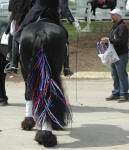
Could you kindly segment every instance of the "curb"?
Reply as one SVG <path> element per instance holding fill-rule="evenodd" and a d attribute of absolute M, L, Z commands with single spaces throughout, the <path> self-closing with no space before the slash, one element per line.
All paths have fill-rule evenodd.
<path fill-rule="evenodd" d="M 72 76 L 65 77 L 63 74 L 62 77 L 64 79 L 111 79 L 112 77 L 111 78 L 111 73 L 109 72 L 78 72 L 74 73 Z"/>

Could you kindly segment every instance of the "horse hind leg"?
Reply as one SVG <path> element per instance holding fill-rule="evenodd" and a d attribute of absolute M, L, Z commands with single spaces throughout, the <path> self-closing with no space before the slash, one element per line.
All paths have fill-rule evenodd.
<path fill-rule="evenodd" d="M 30 130 L 35 126 L 35 122 L 32 116 L 32 100 L 28 100 L 29 98 L 28 99 L 27 85 L 26 81 L 27 79 L 27 75 L 28 74 L 24 73 L 24 71 L 23 67 L 21 67 L 21 71 L 24 79 L 25 81 L 25 93 L 26 105 L 25 110 L 26 114 L 25 112 L 25 117 L 23 121 L 21 123 L 21 128 L 24 130 L 29 131 Z"/>
<path fill-rule="evenodd" d="M 40 126 L 35 136 L 35 141 L 36 141 L 40 144 L 45 146 L 43 147 L 53 147 L 57 145 L 57 139 L 56 134 L 55 136 L 52 132 L 51 122 L 47 120 L 46 120 L 42 123 L 41 128 Z"/>
<path fill-rule="evenodd" d="M 32 116 L 32 101 L 26 101 L 26 116 L 22 122 L 21 123 L 21 128 L 24 130 L 28 130 L 28 131 L 32 129 L 35 125 L 35 122 Z"/>

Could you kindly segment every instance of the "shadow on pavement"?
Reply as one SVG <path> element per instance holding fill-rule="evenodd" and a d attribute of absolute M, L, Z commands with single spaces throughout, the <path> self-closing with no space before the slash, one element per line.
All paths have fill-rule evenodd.
<path fill-rule="evenodd" d="M 21 107 L 25 107 L 25 104 L 23 103 L 9 103 L 8 106 L 13 106 L 16 107 L 14 106 Z"/>
<path fill-rule="evenodd" d="M 72 111 L 75 112 L 83 113 L 94 112 L 116 112 L 125 113 L 129 113 L 129 109 L 117 109 L 106 107 L 93 107 L 89 106 L 91 107 L 87 106 L 73 106 L 72 104 Z"/>
<path fill-rule="evenodd" d="M 93 147 L 100 147 L 115 146 L 119 145 L 128 144 L 129 142 L 129 137 L 128 139 L 129 133 L 129 131 L 124 130 L 118 127 L 113 125 L 97 124 L 90 124 L 86 125 L 81 126 L 83 127 L 77 128 L 73 128 L 71 134 L 69 136 L 76 140 L 75 141 L 71 143 L 59 144 L 59 147 L 66 148 L 76 148 Z"/>

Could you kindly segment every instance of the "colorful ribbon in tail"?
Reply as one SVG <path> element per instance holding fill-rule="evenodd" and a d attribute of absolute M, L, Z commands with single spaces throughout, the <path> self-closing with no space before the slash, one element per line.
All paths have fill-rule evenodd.
<path fill-rule="evenodd" d="M 68 115 L 70 121 L 71 119 L 72 121 L 71 113 L 71 109 L 70 105 L 66 102 L 64 95 L 61 89 L 58 85 L 52 78 L 51 69 L 48 63 L 48 61 L 44 51 L 42 47 L 41 50 L 39 50 L 31 62 L 31 66 L 33 66 L 28 76 L 27 85 L 27 90 L 29 94 L 29 99 L 32 99 L 33 101 L 33 115 L 39 125 L 46 117 L 46 115 L 50 115 L 48 116 L 57 124 L 61 127 L 64 127 L 65 124 L 58 118 L 52 113 L 51 108 L 54 107 L 53 104 L 54 102 L 52 98 L 54 96 L 65 106 L 65 110 Z"/>

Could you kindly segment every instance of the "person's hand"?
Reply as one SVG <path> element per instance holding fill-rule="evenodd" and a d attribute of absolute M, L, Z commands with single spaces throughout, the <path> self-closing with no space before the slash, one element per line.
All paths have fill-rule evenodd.
<path fill-rule="evenodd" d="M 101 43 L 108 43 L 109 42 L 109 38 L 108 37 L 104 37 L 102 38 L 101 39 Z"/>
<path fill-rule="evenodd" d="M 79 34 L 81 29 L 79 21 L 75 18 L 75 22 L 74 20 L 73 24 L 76 29 Z"/>

